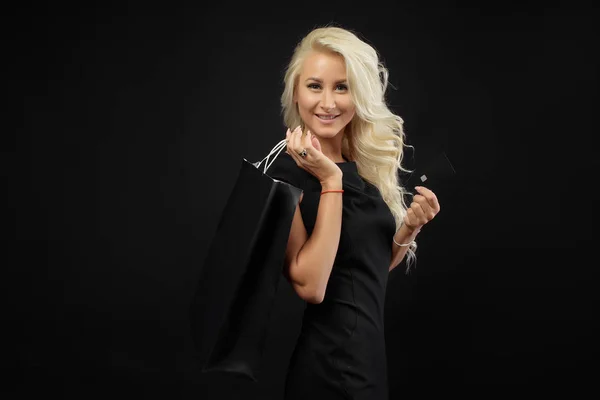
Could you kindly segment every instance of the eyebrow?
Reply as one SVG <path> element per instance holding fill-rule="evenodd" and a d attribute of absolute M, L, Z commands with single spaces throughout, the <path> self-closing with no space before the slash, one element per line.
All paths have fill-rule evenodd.
<path fill-rule="evenodd" d="M 319 78 L 314 77 L 310 77 L 306 79 L 305 82 L 311 80 L 321 83 L 323 82 L 323 80 Z M 343 83 L 347 82 L 347 79 L 343 79 L 335 82 L 336 84 L 339 83 Z"/>

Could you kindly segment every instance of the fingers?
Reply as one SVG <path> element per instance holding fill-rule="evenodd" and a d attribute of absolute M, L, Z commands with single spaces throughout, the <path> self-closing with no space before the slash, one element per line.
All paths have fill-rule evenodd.
<path fill-rule="evenodd" d="M 420 186 L 414 188 L 420 193 L 414 196 L 413 201 L 408 209 L 403 222 L 410 228 L 414 230 L 416 228 L 424 225 L 433 219 L 440 209 L 438 200 L 435 194 L 430 190 Z"/>
<path fill-rule="evenodd" d="M 415 188 L 422 196 L 426 198 L 427 202 L 431 208 L 434 213 L 438 213 L 440 210 L 440 205 L 436 195 L 430 190 L 424 187 L 420 186 L 416 186 Z"/>
<path fill-rule="evenodd" d="M 317 137 L 313 135 L 311 131 L 307 129 L 305 134 L 303 135 L 302 148 L 307 148 L 309 155 L 310 153 L 313 157 L 317 156 L 318 157 L 321 152 L 321 147 Z M 317 151 L 310 151 L 315 150 Z"/>
<path fill-rule="evenodd" d="M 312 135 L 308 129 L 303 133 L 301 126 L 297 126 L 292 132 L 289 128 L 286 133 L 287 147 L 287 152 L 293 156 L 297 155 L 304 149 L 310 150 L 308 149 L 314 148 L 312 139 Z M 312 152 L 308 151 L 309 155 Z"/>
<path fill-rule="evenodd" d="M 320 143 L 317 137 L 312 135 L 312 132 L 311 135 L 311 143 L 313 147 L 317 150 L 317 152 L 321 153 L 322 151 Z"/>
<path fill-rule="evenodd" d="M 410 230 L 414 230 L 419 229 L 426 224 L 429 220 L 425 214 L 419 203 L 413 202 L 407 210 L 407 212 L 404 218 L 404 223 Z"/>
<path fill-rule="evenodd" d="M 418 194 L 414 196 L 413 201 L 418 204 L 419 204 L 425 217 L 427 217 L 429 221 L 430 220 L 435 216 L 436 212 L 434 211 L 426 198 L 426 197 Z"/>
<path fill-rule="evenodd" d="M 294 152 L 291 145 L 292 141 L 291 142 L 292 135 L 292 131 L 288 128 L 287 132 L 286 133 L 286 141 L 287 145 L 286 152 L 288 154 L 296 161 L 295 157 L 294 156 Z"/>
<path fill-rule="evenodd" d="M 293 131 L 288 130 L 286 134 L 287 144 L 287 151 L 294 159 L 298 165 L 306 162 L 306 158 L 299 155 L 299 154 L 303 149 L 307 149 L 307 156 L 309 157 L 315 153 L 311 150 L 315 148 L 312 144 L 311 135 L 309 131 L 303 132 L 301 126 L 299 126 Z"/>
<path fill-rule="evenodd" d="M 410 209 L 414 215 L 414 219 L 416 219 L 417 223 L 420 226 L 426 224 L 429 220 L 426 215 L 425 212 L 419 203 L 415 202 L 413 202 L 410 207 Z"/>
<path fill-rule="evenodd" d="M 299 127 L 297 132 L 295 132 L 295 146 L 297 153 L 300 153 L 303 149 L 307 149 L 307 153 L 310 154 L 309 148 L 310 146 L 306 144 L 306 140 L 307 134 L 304 133 L 301 127 Z"/>
<path fill-rule="evenodd" d="M 403 218 L 403 222 L 410 230 L 414 230 L 421 226 L 418 221 L 416 217 L 412 208 L 408 208 L 405 217 Z"/>
<path fill-rule="evenodd" d="M 313 147 L 312 144 L 311 135 L 309 130 L 306 130 L 306 132 L 302 134 L 301 135 L 301 148 L 311 149 Z M 308 151 L 309 153 L 311 152 L 309 151 Z"/>
<path fill-rule="evenodd" d="M 293 146 L 296 153 L 297 155 L 302 149 L 302 131 L 301 126 L 297 127 L 293 134 Z"/>
<path fill-rule="evenodd" d="M 287 151 L 290 156 L 295 160 L 298 165 L 300 165 L 301 161 L 300 159 L 297 141 L 298 135 L 300 131 L 300 125 L 293 131 L 288 130 L 286 134 L 287 144 Z"/>

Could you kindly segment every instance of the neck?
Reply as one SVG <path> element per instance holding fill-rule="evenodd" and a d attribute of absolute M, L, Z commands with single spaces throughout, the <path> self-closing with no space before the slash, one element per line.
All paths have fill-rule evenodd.
<path fill-rule="evenodd" d="M 345 162 L 345 161 L 342 155 L 342 146 L 343 130 L 335 136 L 331 138 L 318 138 L 321 146 L 321 150 L 323 154 L 331 160 L 336 163 Z"/>

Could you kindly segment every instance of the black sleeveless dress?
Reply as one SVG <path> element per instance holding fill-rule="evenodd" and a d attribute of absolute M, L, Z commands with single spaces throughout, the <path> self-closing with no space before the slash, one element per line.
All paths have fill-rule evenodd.
<path fill-rule="evenodd" d="M 388 400 L 387 364 L 384 331 L 384 307 L 386 288 L 392 253 L 392 238 L 395 232 L 395 222 L 392 214 L 377 188 L 360 177 L 355 162 L 336 163 L 343 172 L 343 210 L 340 242 L 322 304 L 307 304 L 303 315 L 301 332 L 291 358 L 285 385 L 285 400 L 353 399 Z M 304 196 L 300 208 L 308 234 L 313 233 L 320 197 L 321 185 L 315 177 L 298 167 L 292 157 L 283 152 L 273 163 L 266 173 L 273 178 L 284 181 L 304 190 Z"/>

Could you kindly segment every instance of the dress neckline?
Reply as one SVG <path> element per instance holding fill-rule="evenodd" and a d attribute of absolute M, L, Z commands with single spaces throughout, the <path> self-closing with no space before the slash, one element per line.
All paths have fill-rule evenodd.
<path fill-rule="evenodd" d="M 348 164 L 356 164 L 356 162 L 354 161 L 349 161 L 346 157 L 342 155 L 342 158 L 345 160 L 341 162 L 336 162 L 335 164 L 339 165 Z"/>
<path fill-rule="evenodd" d="M 360 189 L 364 189 L 364 182 L 361 176 L 359 175 L 357 165 L 355 161 L 343 161 L 345 162 L 336 163 L 343 173 L 343 182 L 348 185 Z"/>
<path fill-rule="evenodd" d="M 362 191 L 365 187 L 365 183 L 362 178 L 358 172 L 356 161 L 349 161 L 345 159 L 347 161 L 335 163 L 340 168 L 343 173 L 343 179 L 342 177 L 343 184 L 354 188 Z M 283 153 L 283 157 L 289 161 L 290 166 L 297 167 L 305 177 L 309 180 L 317 183 L 318 185 L 318 180 L 314 176 L 308 172 L 298 167 L 297 166 L 295 160 L 287 153 Z"/>

